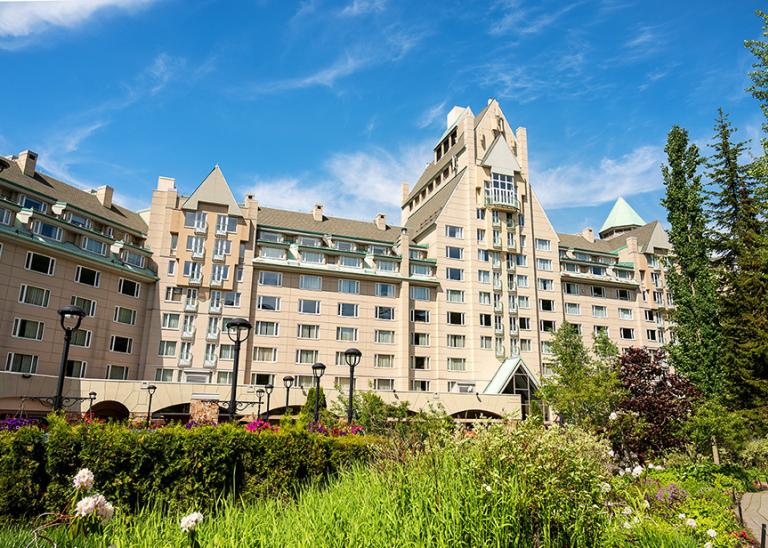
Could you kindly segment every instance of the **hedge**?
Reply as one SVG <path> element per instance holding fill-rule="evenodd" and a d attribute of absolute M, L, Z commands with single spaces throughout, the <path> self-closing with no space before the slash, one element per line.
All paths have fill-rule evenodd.
<path fill-rule="evenodd" d="M 250 432 L 241 427 L 230 425 L 193 427 L 170 426 L 154 430 L 132 429 L 120 424 L 69 424 L 57 417 L 51 417 L 47 431 L 34 427 L 26 427 L 14 432 L 0 432 L 0 515 L 14 517 L 61 509 L 72 494 L 71 480 L 79 468 L 89 468 L 96 476 L 96 489 L 117 506 L 127 510 L 159 502 L 172 507 L 207 508 L 222 497 L 290 496 L 306 482 L 322 480 L 351 463 L 368 461 L 373 455 L 377 439 L 364 436 L 330 437 L 297 429 L 286 429 L 276 432 Z"/>

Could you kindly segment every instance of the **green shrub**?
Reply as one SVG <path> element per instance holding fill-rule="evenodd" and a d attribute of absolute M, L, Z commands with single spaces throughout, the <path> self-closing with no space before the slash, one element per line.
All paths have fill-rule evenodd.
<path fill-rule="evenodd" d="M 0 516 L 10 516 L 41 511 L 41 499 L 47 479 L 44 464 L 44 432 L 38 428 L 33 426 L 21 428 L 17 431 L 0 431 Z"/>
<path fill-rule="evenodd" d="M 745 466 L 764 470 L 768 469 L 768 438 L 753 439 L 746 443 L 739 455 L 740 462 Z"/>

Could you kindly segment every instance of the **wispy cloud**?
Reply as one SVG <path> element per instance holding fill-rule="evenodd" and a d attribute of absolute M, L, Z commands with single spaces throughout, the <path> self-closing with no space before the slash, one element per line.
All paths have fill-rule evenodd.
<path fill-rule="evenodd" d="M 418 127 L 423 129 L 430 126 L 440 119 L 443 115 L 447 104 L 447 100 L 443 100 L 443 101 L 430 107 L 422 114 L 417 123 Z"/>
<path fill-rule="evenodd" d="M 334 154 L 317 172 L 310 175 L 293 175 L 270 178 L 254 177 L 254 183 L 246 188 L 248 193 L 253 193 L 259 202 L 268 206 L 308 211 L 316 203 L 324 203 L 328 215 L 372 220 L 377 213 L 386 212 L 390 224 L 399 224 L 401 188 L 403 182 L 413 183 L 421 173 L 431 156 L 431 143 L 425 142 L 401 147 L 395 152 L 380 148 Z"/>
<path fill-rule="evenodd" d="M 17 49 L 34 43 L 33 37 L 56 28 L 62 28 L 73 29 L 85 23 L 98 14 L 110 11 L 127 11 L 131 12 L 154 2 L 156 0 L 84 0 L 82 1 L 24 1 L 0 2 L 0 49 Z"/>
<path fill-rule="evenodd" d="M 546 6 L 527 7 L 521 0 L 504 0 L 496 4 L 497 10 L 503 14 L 500 18 L 496 17 L 489 30 L 490 34 L 497 35 L 513 31 L 516 35 L 530 35 L 537 34 L 552 25 L 569 12 L 580 6 L 584 2 L 573 2 L 557 9 L 550 9 Z"/>
<path fill-rule="evenodd" d="M 618 158 L 602 158 L 597 165 L 588 165 L 577 163 L 552 168 L 540 167 L 535 164 L 531 166 L 531 181 L 544 207 L 563 208 L 601 204 L 617 198 L 657 190 L 663 186 L 660 168 L 664 155 L 662 147 L 654 145 L 639 146 Z"/>
<path fill-rule="evenodd" d="M 338 12 L 340 17 L 355 17 L 375 13 L 380 13 L 385 10 L 387 2 L 386 0 L 354 0 Z"/>
<path fill-rule="evenodd" d="M 616 56 L 609 60 L 608 65 L 614 64 L 618 65 L 631 63 L 643 60 L 653 56 L 663 51 L 667 42 L 661 26 L 640 25 L 634 32 L 631 37 L 622 44 L 620 53 Z"/>
<path fill-rule="evenodd" d="M 80 148 L 81 144 L 93 134 L 107 125 L 106 121 L 95 121 L 82 126 L 66 128 L 67 130 L 52 134 L 40 150 L 40 163 L 44 171 L 71 184 L 78 186 L 84 189 L 90 188 L 92 185 L 72 174 L 71 170 L 72 166 L 78 163 L 78 158 L 75 154 Z"/>

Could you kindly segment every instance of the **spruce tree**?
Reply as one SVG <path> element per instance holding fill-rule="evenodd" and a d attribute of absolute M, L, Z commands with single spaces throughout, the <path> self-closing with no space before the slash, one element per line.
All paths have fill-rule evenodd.
<path fill-rule="evenodd" d="M 667 219 L 670 225 L 669 236 L 674 252 L 668 259 L 667 284 L 676 305 L 669 314 L 673 327 L 673 340 L 667 348 L 671 362 L 675 369 L 686 376 L 704 393 L 713 396 L 724 393 L 724 381 L 719 352 L 720 334 L 716 278 L 712 268 L 709 241 L 706 236 L 706 219 L 704 209 L 704 200 L 699 169 L 703 162 L 696 145 L 690 144 L 686 129 L 674 126 L 669 133 L 666 146 L 667 164 L 662 169 L 666 192 L 662 202 L 667 211 Z"/>

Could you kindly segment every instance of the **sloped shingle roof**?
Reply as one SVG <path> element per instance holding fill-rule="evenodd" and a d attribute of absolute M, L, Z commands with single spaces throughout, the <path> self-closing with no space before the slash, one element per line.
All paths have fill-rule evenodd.
<path fill-rule="evenodd" d="M 270 208 L 260 207 L 257 220 L 258 225 L 265 225 L 306 232 L 312 232 L 322 234 L 330 234 L 357 239 L 371 240 L 392 243 L 396 242 L 401 232 L 401 227 L 387 225 L 385 230 L 378 229 L 373 221 L 368 222 L 336 217 L 328 217 L 324 216 L 322 221 L 315 221 L 312 214 Z"/>

